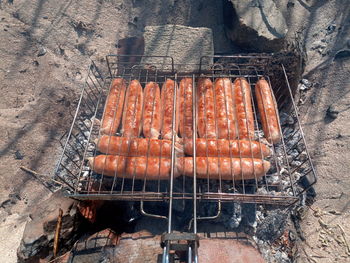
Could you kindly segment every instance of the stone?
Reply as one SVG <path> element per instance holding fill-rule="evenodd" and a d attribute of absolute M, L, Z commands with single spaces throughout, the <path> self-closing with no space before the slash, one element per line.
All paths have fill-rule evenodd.
<path fill-rule="evenodd" d="M 208 56 L 211 58 L 205 60 L 205 65 L 212 64 L 213 60 L 214 50 L 212 30 L 208 28 L 200 27 L 196 28 L 178 25 L 165 25 L 161 26 L 145 26 L 144 39 L 145 46 L 144 55 L 147 56 L 169 56 L 174 59 L 175 69 L 179 71 L 198 70 L 201 56 Z M 167 58 L 150 58 L 144 57 L 141 62 L 143 64 L 154 66 L 161 70 L 171 70 L 171 59 Z M 195 64 L 193 65 L 187 65 L 189 64 Z"/>
<path fill-rule="evenodd" d="M 236 240 L 230 239 L 218 239 L 213 238 L 209 239 L 204 239 L 200 240 L 198 251 L 198 262 L 215 263 L 219 262 L 222 263 L 265 263 L 265 261 L 257 249 L 247 242 L 241 242 Z"/>
<path fill-rule="evenodd" d="M 242 48 L 248 50 L 264 52 L 275 52 L 280 50 L 284 47 L 285 41 L 285 37 L 288 31 L 287 23 L 281 12 L 277 7 L 273 0 L 252 0 L 248 1 L 230 0 L 233 6 L 232 22 L 231 27 L 227 30 L 229 38 L 236 44 Z"/>
<path fill-rule="evenodd" d="M 332 105 L 330 105 L 327 110 L 326 115 L 328 117 L 332 119 L 336 119 L 338 117 L 339 111 Z"/>
<path fill-rule="evenodd" d="M 14 156 L 15 154 L 14 158 L 17 160 L 21 160 L 25 157 L 24 156 L 19 150 L 16 150 Z"/>
<path fill-rule="evenodd" d="M 38 260 L 41 258 L 45 258 L 50 255 L 50 254 L 53 249 L 53 241 L 58 217 L 59 209 L 63 210 L 61 233 L 59 244 L 64 244 L 68 246 L 74 242 L 79 224 L 77 218 L 78 215 L 75 201 L 64 196 L 62 191 L 56 192 L 46 200 L 45 200 L 31 208 L 33 211 L 30 216 L 31 221 L 27 222 L 20 245 L 17 251 L 18 262 L 25 262 Z"/>
<path fill-rule="evenodd" d="M 47 52 L 47 51 L 44 47 L 40 47 L 40 48 L 37 55 L 39 57 L 40 56 L 44 56 Z"/>
<path fill-rule="evenodd" d="M 302 79 L 301 82 L 302 84 L 309 88 L 313 85 L 312 84 L 309 80 L 305 79 Z"/>
<path fill-rule="evenodd" d="M 334 57 L 334 59 L 336 59 L 345 58 L 350 56 L 350 49 L 345 49 L 337 51 Z"/>
<path fill-rule="evenodd" d="M 61 262 L 64 263 L 84 263 L 107 262 L 122 263 L 127 262 L 132 263 L 159 262 L 158 259 L 161 258 L 162 250 L 160 246 L 160 235 L 153 235 L 146 231 L 139 231 L 131 234 L 125 233 L 119 235 L 110 229 L 105 229 L 90 236 L 86 235 L 79 240 L 76 245 L 69 254 L 69 256 L 66 256 L 67 260 Z"/>

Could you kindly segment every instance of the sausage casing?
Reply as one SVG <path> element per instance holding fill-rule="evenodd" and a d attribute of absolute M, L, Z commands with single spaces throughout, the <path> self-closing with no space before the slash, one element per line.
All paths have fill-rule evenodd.
<path fill-rule="evenodd" d="M 162 180 L 169 179 L 170 175 L 171 167 L 171 159 L 166 158 L 152 157 L 129 157 L 114 155 L 99 155 L 95 157 L 92 157 L 88 159 L 91 169 L 97 173 L 107 176 L 115 176 L 119 178 L 135 179 L 158 180 Z M 174 176 L 178 176 L 178 173 L 174 173 Z"/>
<path fill-rule="evenodd" d="M 242 140 L 213 139 L 197 138 L 196 141 L 196 156 L 221 157 L 235 157 L 262 158 L 270 156 L 271 152 L 270 148 L 266 146 L 266 145 L 256 141 Z M 193 142 L 189 140 L 185 144 L 185 152 L 188 156 L 193 154 Z"/>
<path fill-rule="evenodd" d="M 216 126 L 214 98 L 214 91 L 212 81 L 208 78 L 201 78 L 198 82 L 198 96 L 197 101 L 198 129 L 199 137 L 206 138 L 216 138 L 217 136 L 216 130 Z"/>
<path fill-rule="evenodd" d="M 193 86 L 192 79 L 190 78 L 185 78 L 180 81 L 180 83 L 178 100 L 179 104 L 179 131 L 182 138 L 192 138 L 193 134 L 193 106 L 192 108 L 193 102 Z"/>
<path fill-rule="evenodd" d="M 267 161 L 259 159 L 246 158 L 206 157 L 196 157 L 196 170 L 197 178 L 210 179 L 235 180 L 241 180 L 254 179 L 263 176 L 270 168 L 270 163 Z M 180 173 L 187 176 L 193 176 L 193 157 L 180 157 L 177 163 L 177 168 Z"/>
<path fill-rule="evenodd" d="M 100 131 L 101 131 L 101 134 L 111 134 L 111 135 L 115 134 L 120 124 L 122 114 L 123 110 L 124 100 L 125 96 L 126 84 L 125 80 L 121 78 L 117 78 L 112 81 L 109 93 L 107 99 Z"/>
<path fill-rule="evenodd" d="M 178 129 L 179 118 L 178 109 L 178 103 L 176 103 L 176 108 L 175 110 L 174 108 L 174 89 L 178 89 L 176 84 L 173 80 L 169 79 L 167 79 L 163 85 L 162 88 L 161 95 L 162 119 L 162 123 L 161 134 L 163 139 L 166 139 L 171 140 L 172 138 L 172 132 L 176 133 Z M 173 127 L 173 114 L 174 110 L 176 114 L 175 117 L 175 127 Z"/>
<path fill-rule="evenodd" d="M 236 111 L 236 116 L 238 125 L 238 139 L 254 139 L 254 117 L 252 107 L 251 97 L 250 86 L 245 78 L 238 78 L 233 82 L 234 88 L 234 99 Z"/>
<path fill-rule="evenodd" d="M 270 143 L 278 143 L 281 139 L 281 135 L 279 127 L 279 123 L 278 112 L 273 92 L 270 87 L 268 82 L 262 78 L 256 83 L 255 90 L 256 97 L 261 120 L 262 127 L 264 132 L 265 136 Z"/>
<path fill-rule="evenodd" d="M 144 95 L 143 118 L 143 122 L 142 127 L 144 136 L 147 138 L 158 138 L 160 133 L 161 125 L 161 111 L 160 90 L 159 85 L 153 82 L 149 82 L 146 86 L 144 90 Z"/>
<path fill-rule="evenodd" d="M 143 98 L 143 93 L 142 88 L 138 80 L 132 80 L 129 86 L 126 94 L 125 103 L 125 107 L 123 115 L 122 132 L 123 136 L 130 137 L 136 137 L 140 135 L 142 126 L 141 125 L 142 114 Z"/>
<path fill-rule="evenodd" d="M 98 150 L 99 151 L 105 154 L 128 156 L 134 157 L 135 156 L 154 156 L 164 158 L 171 158 L 171 149 L 172 141 L 168 140 L 164 140 L 147 138 L 135 138 L 112 136 L 108 136 L 104 135 L 94 141 L 96 145 Z M 177 150 L 182 150 L 182 147 L 176 147 L 176 152 L 178 156 L 183 155 L 183 151 L 182 153 Z"/>
<path fill-rule="evenodd" d="M 216 112 L 217 130 L 219 139 L 235 139 L 237 134 L 236 129 L 236 121 L 234 104 L 233 97 L 233 86 L 231 80 L 228 78 L 217 78 L 214 84 L 215 94 Z"/>

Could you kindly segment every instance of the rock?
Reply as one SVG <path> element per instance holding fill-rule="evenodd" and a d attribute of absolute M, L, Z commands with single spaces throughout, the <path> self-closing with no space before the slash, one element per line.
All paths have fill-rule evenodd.
<path fill-rule="evenodd" d="M 313 85 L 312 84 L 309 80 L 305 79 L 303 79 L 302 78 L 301 83 L 307 87 L 308 88 L 309 88 Z"/>
<path fill-rule="evenodd" d="M 350 56 L 350 49 L 345 49 L 337 51 L 334 57 L 334 59 L 338 59 L 348 57 Z"/>
<path fill-rule="evenodd" d="M 57 222 L 59 207 L 63 210 L 61 234 L 60 244 L 67 246 L 71 245 L 75 240 L 75 235 L 78 234 L 77 230 L 79 226 L 78 216 L 75 201 L 64 196 L 63 192 L 58 191 L 46 200 L 43 201 L 32 208 L 33 212 L 30 216 L 32 220 L 27 222 L 20 245 L 17 251 L 18 262 L 25 262 L 37 260 L 47 257 L 52 250 L 54 234 Z"/>
<path fill-rule="evenodd" d="M 325 40 L 318 40 L 320 41 L 315 41 L 312 45 L 310 49 L 313 50 L 317 51 L 320 54 L 325 54 L 325 49 L 326 51 L 327 44 Z"/>
<path fill-rule="evenodd" d="M 21 160 L 25 157 L 24 156 L 19 150 L 15 150 L 17 151 L 13 154 L 16 155 L 13 157 L 17 160 Z"/>
<path fill-rule="evenodd" d="M 228 37 L 237 45 L 245 49 L 263 52 L 273 52 L 281 50 L 284 46 L 284 40 L 288 30 L 285 19 L 280 11 L 275 4 L 273 0 L 262 0 L 258 1 L 254 0 L 246 1 L 234 0 L 230 0 L 233 6 L 232 21 L 231 28 L 228 27 Z"/>
<path fill-rule="evenodd" d="M 327 34 L 330 34 L 334 32 L 336 28 L 336 25 L 335 24 L 331 24 L 327 27 L 326 32 L 327 30 Z"/>
<path fill-rule="evenodd" d="M 146 26 L 144 34 L 145 47 L 144 54 L 146 56 L 170 56 L 174 58 L 175 69 L 180 70 L 198 70 L 198 65 L 202 56 L 213 56 L 214 54 L 213 37 L 211 29 L 202 27 L 198 28 L 176 25 L 165 25 L 161 26 Z M 149 58 L 145 57 L 141 62 L 144 64 L 156 65 L 157 69 L 171 69 L 171 60 L 162 58 Z M 205 60 L 206 64 L 212 64 L 213 60 L 212 58 Z M 197 64 L 186 66 L 178 64 Z"/>
<path fill-rule="evenodd" d="M 326 117 L 328 117 L 332 119 L 336 119 L 338 117 L 339 111 L 337 110 L 336 109 L 333 105 L 330 105 L 327 110 L 326 115 Z"/>
<path fill-rule="evenodd" d="M 220 262 L 221 263 L 264 263 L 266 262 L 261 255 L 257 249 L 247 242 L 241 242 L 236 240 L 228 239 L 218 239 L 213 238 L 209 239 L 204 239 L 200 240 L 200 244 L 198 250 L 199 262 L 214 263 Z"/>
<path fill-rule="evenodd" d="M 347 47 L 350 48 L 350 39 L 348 39 L 347 42 Z"/>
<path fill-rule="evenodd" d="M 40 56 L 44 56 L 47 52 L 47 51 L 44 47 L 40 47 L 40 48 L 37 55 L 39 57 Z"/>
<path fill-rule="evenodd" d="M 160 235 L 153 235 L 146 231 L 141 231 L 131 234 L 125 233 L 119 236 L 113 231 L 109 229 L 106 229 L 89 236 L 82 237 L 74 248 L 70 253 L 69 260 L 64 262 L 79 263 L 112 262 L 119 263 L 126 262 L 133 263 L 154 262 L 158 262 L 157 260 L 162 253 L 162 249 L 160 246 Z"/>

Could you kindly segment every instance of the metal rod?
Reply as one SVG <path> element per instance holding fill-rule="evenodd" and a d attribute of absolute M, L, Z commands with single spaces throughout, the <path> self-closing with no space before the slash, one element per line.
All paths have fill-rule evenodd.
<path fill-rule="evenodd" d="M 196 96 L 197 98 L 197 92 L 196 86 L 195 77 L 193 74 L 192 79 L 192 84 L 193 82 L 192 89 L 192 101 L 193 105 L 192 110 L 193 108 L 192 114 L 193 124 L 192 122 L 193 130 L 193 213 L 194 227 L 193 231 L 196 235 L 197 231 L 197 188 L 196 167 L 196 147 L 197 127 L 197 101 Z"/>

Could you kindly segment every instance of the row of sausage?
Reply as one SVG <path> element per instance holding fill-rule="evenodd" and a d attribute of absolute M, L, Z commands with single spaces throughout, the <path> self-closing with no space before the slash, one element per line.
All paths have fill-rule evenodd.
<path fill-rule="evenodd" d="M 193 175 L 193 157 L 184 157 L 193 155 L 193 87 L 192 78 L 183 78 L 180 83 L 180 87 L 177 93 L 176 115 L 174 119 L 174 88 L 178 88 L 175 82 L 169 79 L 163 84 L 161 93 L 159 86 L 153 82 L 149 82 L 143 91 L 139 82 L 133 79 L 127 89 L 124 79 L 114 79 L 106 103 L 101 129 L 102 136 L 95 141 L 98 151 L 104 154 L 89 159 L 90 166 L 95 172 L 109 176 L 116 176 L 128 178 L 155 180 L 168 179 L 170 173 L 171 163 L 172 128 L 175 124 L 175 133 L 179 133 L 182 138 L 176 137 L 175 145 L 176 155 L 174 176 L 185 175 L 189 176 Z M 199 137 L 196 141 L 196 173 L 198 178 L 205 178 L 231 180 L 253 179 L 263 176 L 270 169 L 270 163 L 262 159 L 272 154 L 268 146 L 254 140 L 254 120 L 251 96 L 249 83 L 243 78 L 236 79 L 233 83 L 227 78 L 219 78 L 213 83 L 208 78 L 202 78 L 198 80 L 196 105 L 197 113 L 197 128 Z M 265 80 L 261 79 L 256 84 L 255 91 L 263 129 L 268 140 L 273 143 L 279 142 L 280 138 L 277 110 L 271 89 Z M 121 122 L 123 137 L 114 136 Z M 142 131 L 145 138 L 138 138 Z"/>
<path fill-rule="evenodd" d="M 101 134 L 114 135 L 122 121 L 121 134 L 126 137 L 138 137 L 142 133 L 147 138 L 156 138 L 171 139 L 173 128 L 183 138 L 192 138 L 194 132 L 193 125 L 193 84 L 191 78 L 184 78 L 180 81 L 176 106 L 174 105 L 174 90 L 178 86 L 173 80 L 167 79 L 163 85 L 161 91 L 159 85 L 154 82 L 147 83 L 143 91 L 141 85 L 137 80 L 133 80 L 127 89 L 125 80 L 118 78 L 113 81 L 106 103 L 101 130 Z M 232 83 L 229 78 L 217 78 L 214 83 L 208 78 L 200 78 L 197 85 L 197 98 L 195 103 L 197 111 L 197 124 L 198 136 L 202 138 L 235 139 L 253 139 L 255 126 L 250 86 L 245 78 L 238 78 Z M 255 84 L 255 90 L 257 105 L 259 110 L 262 127 L 267 140 L 272 143 L 278 143 L 281 138 L 279 126 L 277 109 L 271 88 L 266 80 L 262 78 Z M 176 107 L 176 115 L 173 114 Z"/>

